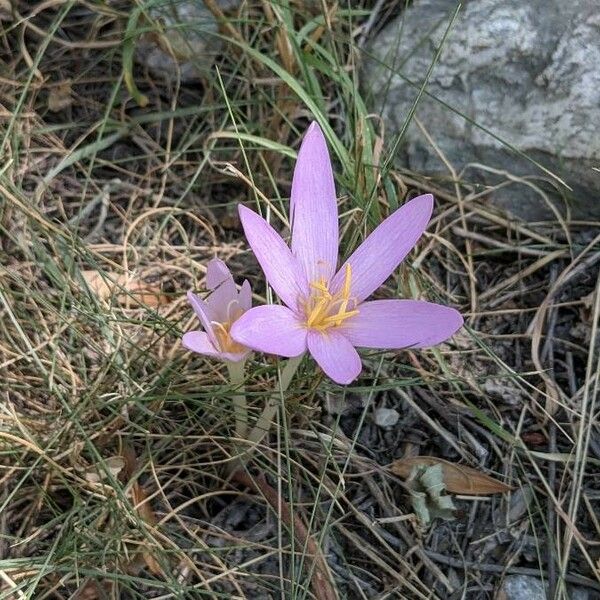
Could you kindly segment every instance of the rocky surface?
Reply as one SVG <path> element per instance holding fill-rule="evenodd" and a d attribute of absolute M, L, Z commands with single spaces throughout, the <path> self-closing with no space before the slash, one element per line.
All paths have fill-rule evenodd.
<path fill-rule="evenodd" d="M 157 27 L 157 31 L 143 35 L 136 45 L 136 60 L 158 75 L 170 78 L 176 77 L 178 70 L 181 81 L 187 83 L 195 82 L 202 78 L 202 73 L 211 67 L 223 46 L 222 41 L 218 36 L 218 25 L 212 13 L 201 0 L 186 0 L 180 1 L 164 0 L 159 3 L 153 3 L 148 9 L 148 15 Z M 216 4 L 223 10 L 231 9 L 235 4 L 234 0 L 217 0 Z"/>
<path fill-rule="evenodd" d="M 597 0 L 576 0 L 566 3 L 561 0 L 466 0 L 449 34 L 427 87 L 429 95 L 422 96 L 416 114 L 440 149 L 457 171 L 474 162 L 522 176 L 549 177 L 542 170 L 523 157 L 522 152 L 565 180 L 574 191 L 561 187 L 555 198 L 565 194 L 575 215 L 600 216 L 600 172 L 594 169 L 600 167 L 600 138 L 597 134 L 600 112 L 600 6 Z M 365 83 L 373 94 L 374 103 L 383 113 L 387 137 L 401 130 L 447 28 L 456 5 L 455 0 L 415 0 L 414 4 L 377 36 L 369 50 L 373 56 L 387 65 L 395 64 L 394 72 L 378 64 L 365 69 Z M 406 133 L 402 159 L 410 168 L 422 173 L 449 176 L 449 172 L 414 122 Z M 526 218 L 546 217 L 549 213 L 539 194 L 526 185 L 512 184 L 491 194 L 495 202 Z M 468 166 L 462 175 L 464 180 L 494 185 L 507 178 Z M 564 202 L 557 203 L 564 213 Z"/>

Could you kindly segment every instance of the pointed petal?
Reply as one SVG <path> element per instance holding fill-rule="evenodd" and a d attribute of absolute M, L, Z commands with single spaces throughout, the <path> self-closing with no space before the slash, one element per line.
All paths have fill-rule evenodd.
<path fill-rule="evenodd" d="M 288 357 L 300 356 L 306 349 L 306 340 L 307 332 L 294 313 L 286 307 L 275 305 L 263 305 L 251 309 L 242 315 L 233 325 L 230 332 L 233 339 L 237 342 L 258 351 Z"/>
<path fill-rule="evenodd" d="M 250 349 L 244 351 L 239 353 L 221 352 L 215 348 L 207 334 L 201 331 L 192 331 L 185 334 L 182 339 L 182 345 L 188 350 L 217 359 L 233 362 L 238 362 L 245 359 L 250 352 Z"/>
<path fill-rule="evenodd" d="M 215 320 L 219 322 L 225 322 L 229 320 L 229 313 L 228 308 L 233 300 L 237 300 L 237 289 L 230 271 L 222 260 L 215 258 L 208 262 L 205 282 L 207 288 L 214 291 L 206 298 L 206 303 L 211 310 L 211 320 Z"/>
<path fill-rule="evenodd" d="M 233 284 L 233 278 L 226 264 L 221 259 L 213 258 L 207 264 L 205 281 L 207 289 L 212 290 L 230 280 Z"/>
<path fill-rule="evenodd" d="M 190 291 L 187 294 L 188 301 L 192 306 L 211 342 L 216 349 L 219 345 L 215 335 L 214 335 L 211 321 L 215 320 L 211 307 L 197 295 Z"/>
<path fill-rule="evenodd" d="M 308 331 L 308 348 L 310 353 L 326 374 L 336 383 L 345 385 L 350 383 L 359 376 L 362 367 L 361 360 L 356 350 L 349 340 L 337 331 L 329 331 L 325 333 L 314 331 Z"/>
<path fill-rule="evenodd" d="M 246 237 L 269 283 L 285 304 L 293 309 L 297 309 L 299 296 L 308 296 L 308 284 L 299 264 L 281 237 L 265 220 L 253 211 L 239 204 L 239 213 Z"/>
<path fill-rule="evenodd" d="M 353 345 L 361 347 L 391 349 L 429 347 L 440 343 L 452 336 L 463 324 L 463 319 L 459 312 L 452 308 L 424 301 L 406 300 L 376 300 L 362 303 L 358 306 L 359 314 L 349 319 L 339 330 Z"/>
<path fill-rule="evenodd" d="M 343 286 L 346 269 L 346 264 L 350 264 L 352 277 L 351 294 L 359 302 L 365 299 L 385 281 L 418 241 L 425 229 L 430 219 L 433 208 L 433 197 L 430 193 L 413 199 L 397 210 L 380 224 L 348 259 L 335 276 L 332 283 L 332 289 L 336 291 Z"/>
<path fill-rule="evenodd" d="M 313 122 L 306 133 L 299 152 L 293 176 L 290 205 L 292 228 L 292 251 L 302 265 L 308 281 L 313 282 L 323 277 L 328 283 L 336 270 L 338 251 L 338 217 L 336 195 L 331 163 L 325 139 L 321 130 L 317 123 Z"/>
<path fill-rule="evenodd" d="M 185 348 L 191 351 L 201 354 L 217 358 L 221 358 L 221 352 L 217 350 L 206 333 L 201 331 L 191 331 L 186 333 L 185 333 L 182 339 L 182 343 Z"/>
<path fill-rule="evenodd" d="M 238 294 L 238 304 L 241 309 L 245 312 L 252 307 L 252 293 L 250 284 L 248 280 L 244 280 Z"/>

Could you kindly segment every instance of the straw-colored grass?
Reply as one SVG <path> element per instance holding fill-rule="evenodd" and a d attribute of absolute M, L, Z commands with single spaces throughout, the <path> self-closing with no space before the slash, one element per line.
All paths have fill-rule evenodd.
<path fill-rule="evenodd" d="M 395 166 L 394 155 L 402 140 L 386 138 L 359 78 L 367 40 L 401 3 L 251 2 L 226 12 L 206 1 L 221 23 L 223 53 L 211 64 L 198 63 L 202 78 L 193 85 L 158 77 L 132 60 L 142 36 L 168 41 L 169 26 L 150 17 L 157 1 L 109 2 L 51 0 L 19 3 L 2 25 L 0 97 L 0 393 L 0 598 L 294 598 L 489 598 L 509 574 L 523 574 L 545 579 L 554 598 L 569 598 L 570 584 L 600 591 L 599 532 L 598 332 L 600 240 L 597 224 L 561 217 L 554 222 L 525 223 L 496 211 L 487 201 L 492 190 L 471 185 L 473 170 L 459 174 L 447 160 L 448 176 L 434 180 Z M 306 359 L 281 401 L 272 431 L 252 453 L 246 472 L 231 479 L 229 466 L 243 441 L 235 439 L 230 386 L 223 366 L 183 350 L 180 335 L 197 325 L 184 292 L 203 288 L 206 261 L 215 255 L 225 259 L 238 279 L 251 278 L 258 301 L 270 298 L 264 279 L 243 238 L 235 207 L 240 201 L 258 209 L 284 233 L 293 159 L 305 126 L 313 118 L 324 128 L 335 162 L 345 253 L 409 196 L 432 191 L 437 200 L 434 218 L 424 238 L 380 294 L 437 300 L 461 309 L 468 325 L 449 342 L 433 351 L 365 352 L 362 378 L 346 389 L 332 384 Z M 512 493 L 482 498 L 456 498 L 457 519 L 425 527 L 416 520 L 405 484 L 386 467 L 396 458 L 426 454 L 477 468 L 513 486 Z M 277 389 L 282 365 L 270 357 L 254 356 L 245 379 L 253 422 Z M 401 420 L 389 431 L 375 426 L 372 415 L 377 407 L 397 408 Z M 504 187 L 537 186 L 535 181 L 504 175 Z M 419 124 L 434 153 L 436 133 Z M 191 22 L 171 26 L 185 33 L 204 25 Z"/>

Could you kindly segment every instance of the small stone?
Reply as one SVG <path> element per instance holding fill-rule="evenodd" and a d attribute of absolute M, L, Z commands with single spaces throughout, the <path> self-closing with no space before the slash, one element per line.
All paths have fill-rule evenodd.
<path fill-rule="evenodd" d="M 400 416 L 398 412 L 394 409 L 386 408 L 377 408 L 374 412 L 374 421 L 376 425 L 383 428 L 387 428 L 395 426 L 398 421 Z"/>
<path fill-rule="evenodd" d="M 499 592 L 496 597 L 499 600 L 546 600 L 547 596 L 547 586 L 539 579 L 533 576 L 519 575 L 509 575 L 504 579 Z M 570 586 L 567 593 L 570 600 L 592 600 L 592 596 L 587 588 Z"/>
<path fill-rule="evenodd" d="M 502 600 L 546 600 L 546 594 L 545 587 L 542 581 L 536 577 L 521 575 L 510 575 L 505 578 L 502 584 L 498 598 Z"/>

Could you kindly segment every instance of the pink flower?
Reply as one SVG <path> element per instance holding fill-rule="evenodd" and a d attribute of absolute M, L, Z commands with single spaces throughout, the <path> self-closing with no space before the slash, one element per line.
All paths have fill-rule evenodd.
<path fill-rule="evenodd" d="M 335 189 L 330 159 L 322 130 L 313 122 L 305 135 L 296 163 L 291 192 L 291 215 L 292 229 L 291 250 L 271 226 L 252 210 L 240 205 L 239 212 L 247 239 L 270 284 L 286 306 L 269 305 L 252 308 L 237 320 L 231 330 L 232 337 L 238 342 L 259 351 L 289 357 L 299 356 L 307 350 L 330 378 L 341 384 L 348 384 L 358 376 L 363 366 L 355 347 L 391 349 L 428 347 L 444 341 L 462 326 L 463 320 L 457 310 L 429 302 L 410 300 L 365 300 L 384 282 L 417 242 L 426 228 L 433 209 L 433 198 L 430 194 L 420 196 L 408 202 L 383 221 L 337 271 L 338 249 L 338 218 Z"/>
<path fill-rule="evenodd" d="M 251 350 L 247 347 L 233 340 L 230 334 L 230 330 L 234 322 L 251 308 L 252 296 L 249 282 L 245 279 L 238 294 L 238 292 L 230 271 L 222 260 L 216 258 L 207 263 L 206 286 L 212 292 L 205 301 L 192 292 L 188 292 L 188 298 L 205 331 L 192 331 L 185 334 L 182 340 L 184 347 L 197 353 L 231 362 L 243 361 Z"/>

